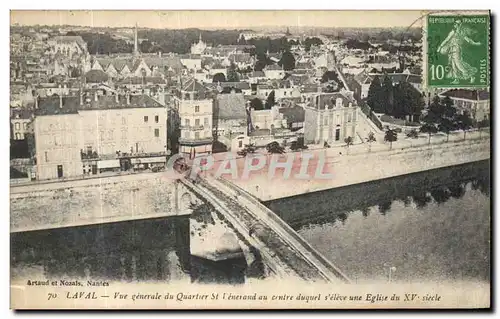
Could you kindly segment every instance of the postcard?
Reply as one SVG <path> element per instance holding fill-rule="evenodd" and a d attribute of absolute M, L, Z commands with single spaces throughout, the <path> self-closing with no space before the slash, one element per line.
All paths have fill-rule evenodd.
<path fill-rule="evenodd" d="M 490 106 L 490 11 L 95 11 L 12 11 L 10 25 L 10 273 L 11 309 L 483 309 L 491 307 L 491 263 Z"/>

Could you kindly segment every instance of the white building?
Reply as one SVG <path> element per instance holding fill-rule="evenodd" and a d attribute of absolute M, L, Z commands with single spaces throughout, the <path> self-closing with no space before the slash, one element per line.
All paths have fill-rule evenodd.
<path fill-rule="evenodd" d="M 314 95 L 309 103 L 305 108 L 304 137 L 305 143 L 312 144 L 322 144 L 326 142 L 331 145 L 344 143 L 344 139 L 350 136 L 353 140 L 356 139 L 356 126 L 358 114 L 358 107 L 353 105 L 351 100 L 340 92 L 335 93 L 318 93 Z"/>
<path fill-rule="evenodd" d="M 115 170 L 146 169 L 165 165 L 166 123 L 165 108 L 147 95 L 112 95 L 100 96 L 96 94 L 92 95 L 49 97 L 36 104 L 34 124 L 35 147 L 37 176 L 39 180 L 98 174 L 108 170 Z"/>
<path fill-rule="evenodd" d="M 176 90 L 174 98 L 174 106 L 178 111 L 180 125 L 179 152 L 186 154 L 193 158 L 199 154 L 212 153 L 212 146 L 213 138 L 212 131 L 213 103 L 211 98 L 205 88 L 193 78 L 189 78 L 188 80 L 181 84 L 180 90 Z"/>
<path fill-rule="evenodd" d="M 458 112 L 462 114 L 466 112 L 470 115 L 473 120 L 478 121 L 486 120 L 490 120 L 490 92 L 484 90 L 456 89 L 451 89 L 439 94 L 440 98 L 448 97 L 452 100 L 454 105 Z"/>

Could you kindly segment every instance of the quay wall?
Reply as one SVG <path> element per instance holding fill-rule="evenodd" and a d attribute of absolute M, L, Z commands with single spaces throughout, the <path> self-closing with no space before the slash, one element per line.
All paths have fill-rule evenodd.
<path fill-rule="evenodd" d="M 249 179 L 229 179 L 234 183 L 262 201 L 267 201 L 351 185 L 419 172 L 490 159 L 490 138 L 483 139 L 465 140 L 439 144 L 433 144 L 401 149 L 396 148 L 389 150 L 348 154 L 344 150 L 342 154 L 335 150 L 327 149 L 318 151 L 323 153 L 326 163 L 323 171 L 331 173 L 331 177 L 327 179 L 319 179 L 313 178 L 302 180 L 295 179 L 293 173 L 287 180 L 278 175 L 270 180 L 266 171 L 261 174 L 251 175 Z"/>
<path fill-rule="evenodd" d="M 173 216 L 178 214 L 173 207 L 174 180 L 166 178 L 160 173 L 155 174 L 146 174 L 138 178 L 119 179 L 111 177 L 82 182 L 70 182 L 12 187 L 10 197 L 10 222 L 11 232 L 36 230 L 123 221 L 137 219 Z"/>

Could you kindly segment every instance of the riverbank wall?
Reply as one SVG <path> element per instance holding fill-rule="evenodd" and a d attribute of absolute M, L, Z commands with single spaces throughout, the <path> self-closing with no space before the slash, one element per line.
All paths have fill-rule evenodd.
<path fill-rule="evenodd" d="M 36 184 L 28 186 L 19 186 L 11 188 L 10 201 L 10 222 L 11 232 L 26 231 L 115 222 L 138 219 L 174 216 L 179 214 L 172 203 L 174 202 L 175 183 L 174 179 L 165 178 L 163 173 L 130 176 L 44 184 Z"/>
<path fill-rule="evenodd" d="M 254 174 L 248 179 L 230 179 L 234 183 L 262 201 L 267 201 L 309 193 L 388 178 L 398 176 L 473 162 L 490 159 L 490 137 L 486 138 L 455 141 L 445 143 L 424 145 L 402 149 L 395 147 L 391 150 L 376 151 L 351 154 L 345 151 L 341 154 L 330 149 L 318 150 L 325 159 L 324 170 L 332 175 L 324 180 L 312 177 L 308 179 L 296 179 L 293 174 L 287 179 L 277 174 L 271 180 L 266 170 L 261 174 Z"/>

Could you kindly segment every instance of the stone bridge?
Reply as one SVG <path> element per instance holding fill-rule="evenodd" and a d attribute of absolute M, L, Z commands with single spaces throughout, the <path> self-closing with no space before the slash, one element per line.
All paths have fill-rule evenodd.
<path fill-rule="evenodd" d="M 231 258 L 226 250 L 226 257 L 220 255 L 220 251 L 214 251 L 224 246 L 221 242 L 226 242 L 228 237 L 234 236 L 237 245 L 249 264 L 255 259 L 251 252 L 257 250 L 267 270 L 277 277 L 282 278 L 293 277 L 311 281 L 348 282 L 347 277 L 313 248 L 290 227 L 249 193 L 225 180 L 208 177 L 194 181 L 189 180 L 174 172 L 138 174 L 52 183 L 33 183 L 11 187 L 10 201 L 11 207 L 11 233 L 98 224 L 113 223 L 133 220 L 192 215 L 194 210 L 201 205 L 207 205 L 224 223 L 226 228 L 216 236 L 205 238 L 211 243 L 200 250 L 193 245 L 200 239 L 191 233 L 191 246 L 192 254 L 197 254 L 210 259 L 219 258 Z M 206 247 L 211 247 L 212 251 L 206 251 Z M 191 217 L 191 224 L 195 222 Z"/>

